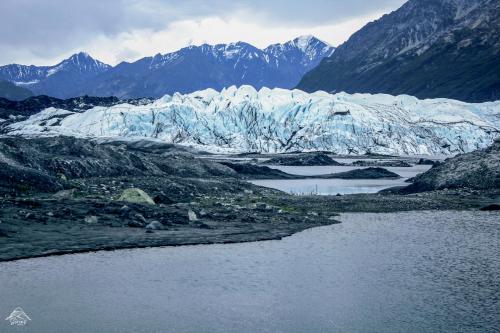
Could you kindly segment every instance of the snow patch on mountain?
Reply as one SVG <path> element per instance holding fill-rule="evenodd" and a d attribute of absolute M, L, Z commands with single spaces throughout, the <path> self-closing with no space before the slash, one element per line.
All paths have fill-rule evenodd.
<path fill-rule="evenodd" d="M 422 100 L 406 95 L 401 96 L 339 93 L 334 95 L 323 92 L 309 94 L 299 90 L 272 89 L 262 88 L 259 92 L 250 86 L 232 86 L 219 92 L 209 89 L 189 94 L 166 95 L 150 104 L 138 106 L 123 104 L 107 107 L 97 107 L 81 113 L 53 109 L 47 109 L 24 121 L 12 124 L 7 129 L 10 135 L 37 136 L 68 135 L 80 137 L 106 137 L 153 138 L 175 143 L 194 146 L 207 150 L 223 152 L 280 152 L 326 150 L 342 154 L 356 154 L 373 153 L 406 155 L 419 154 L 453 154 L 467 152 L 488 146 L 500 133 L 500 101 L 477 104 L 470 104 L 448 99 L 434 99 Z M 57 121 L 46 122 L 57 117 Z"/>

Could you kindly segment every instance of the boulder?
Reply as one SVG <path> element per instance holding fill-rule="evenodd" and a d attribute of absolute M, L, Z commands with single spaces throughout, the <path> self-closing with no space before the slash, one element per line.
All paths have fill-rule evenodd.
<path fill-rule="evenodd" d="M 132 220 L 128 222 L 127 225 L 132 228 L 143 228 L 144 226 L 141 222 L 134 220 Z"/>
<path fill-rule="evenodd" d="M 86 216 L 84 219 L 85 222 L 89 224 L 96 224 L 98 221 L 98 217 L 93 215 L 91 216 Z"/>
<path fill-rule="evenodd" d="M 142 190 L 137 188 L 128 188 L 130 189 L 125 189 L 117 200 L 120 201 L 128 202 L 132 203 L 143 204 L 155 205 L 155 203 L 153 199 L 146 193 Z"/>
<path fill-rule="evenodd" d="M 141 214 L 140 213 L 136 213 L 135 215 L 134 213 L 134 218 L 138 221 L 144 224 L 148 223 L 147 222 L 146 218 Z"/>
<path fill-rule="evenodd" d="M 190 211 L 189 209 L 188 214 L 189 221 L 194 222 L 192 221 L 196 221 L 198 220 L 197 216 L 195 212 L 191 210 Z"/>
<path fill-rule="evenodd" d="M 54 198 L 59 199 L 69 199 L 73 197 L 75 192 L 76 192 L 76 189 L 70 189 L 68 190 L 63 190 L 56 192 L 53 196 Z"/>
<path fill-rule="evenodd" d="M 160 230 L 164 229 L 164 228 L 163 224 L 158 221 L 153 221 L 147 225 L 146 228 L 147 229 L 156 230 Z"/>

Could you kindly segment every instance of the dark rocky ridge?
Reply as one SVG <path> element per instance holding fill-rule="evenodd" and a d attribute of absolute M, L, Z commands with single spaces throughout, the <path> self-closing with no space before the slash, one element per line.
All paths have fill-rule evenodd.
<path fill-rule="evenodd" d="M 306 176 L 289 174 L 285 172 L 265 166 L 248 163 L 234 163 L 225 161 L 220 163 L 229 167 L 245 179 L 396 179 L 401 177 L 397 174 L 380 167 L 373 167 L 362 169 L 352 170 L 344 172 L 322 175 Z"/>
<path fill-rule="evenodd" d="M 294 179 L 305 178 L 298 176 L 289 174 L 282 171 L 265 166 L 255 164 L 247 163 L 235 163 L 224 161 L 221 162 L 221 164 L 227 166 L 243 177 L 249 179 Z"/>
<path fill-rule="evenodd" d="M 68 180 L 75 179 L 101 177 L 124 177 L 153 176 L 157 177 L 166 176 L 206 178 L 220 176 L 235 177 L 236 173 L 231 169 L 222 165 L 205 160 L 197 159 L 183 149 L 171 144 L 146 144 L 122 142 L 105 142 L 100 144 L 98 140 L 87 140 L 70 137 L 56 137 L 31 140 L 20 138 L 0 138 L 0 192 L 16 192 L 20 190 L 27 192 L 52 192 L 69 186 Z"/>
<path fill-rule="evenodd" d="M 412 167 L 412 164 L 409 163 L 405 161 L 399 160 L 380 161 L 376 160 L 364 161 L 366 160 L 360 160 L 352 163 L 353 166 L 357 166 L 384 167 Z"/>
<path fill-rule="evenodd" d="M 450 158 L 439 164 L 433 167 L 428 171 L 413 178 L 413 184 L 402 190 L 403 192 L 407 193 L 448 189 L 458 189 L 463 188 L 479 190 L 500 189 L 500 139 L 497 139 L 490 147 L 480 150 Z"/>
<path fill-rule="evenodd" d="M 146 104 L 152 102 L 152 100 L 146 99 L 133 99 L 121 100 L 116 97 L 98 97 L 84 96 L 66 99 L 61 99 L 44 95 L 40 95 L 27 98 L 20 101 L 14 101 L 4 98 L 0 98 L 0 118 L 6 119 L 10 116 L 22 116 L 27 117 L 37 113 L 47 108 L 52 107 L 77 112 L 88 110 L 96 106 L 110 107 L 117 104 L 126 103 L 137 105 Z"/>
<path fill-rule="evenodd" d="M 357 169 L 344 172 L 318 176 L 310 177 L 313 178 L 336 179 L 393 179 L 402 178 L 398 174 L 379 167 L 370 167 L 363 169 Z"/>
<path fill-rule="evenodd" d="M 265 164 L 272 165 L 295 166 L 338 166 L 343 164 L 337 162 L 325 153 L 318 152 L 316 153 L 302 153 L 291 155 L 276 156 L 264 162 Z"/>

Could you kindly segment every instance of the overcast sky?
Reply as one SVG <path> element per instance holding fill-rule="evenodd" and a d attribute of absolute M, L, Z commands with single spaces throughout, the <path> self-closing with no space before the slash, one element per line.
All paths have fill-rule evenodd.
<path fill-rule="evenodd" d="M 14 63 L 44 65 L 54 64 L 78 51 L 86 51 L 94 57 L 112 65 L 122 61 L 131 61 L 158 53 L 167 53 L 192 44 L 198 45 L 206 42 L 211 44 L 244 41 L 259 47 L 292 39 L 300 35 L 311 34 L 335 46 L 341 43 L 362 26 L 401 6 L 406 0 L 213 0 L 0 0 L 0 64 Z"/>

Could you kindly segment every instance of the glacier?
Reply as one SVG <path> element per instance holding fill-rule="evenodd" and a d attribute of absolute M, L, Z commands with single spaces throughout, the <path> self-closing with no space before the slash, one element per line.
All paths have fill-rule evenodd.
<path fill-rule="evenodd" d="M 324 92 L 307 93 L 299 90 L 271 89 L 263 88 L 258 91 L 250 86 L 232 86 L 219 92 L 209 89 L 188 94 L 167 95 L 147 105 L 120 104 L 110 107 L 95 107 L 84 112 L 78 112 L 49 108 L 22 121 L 9 124 L 7 128 L 8 135 L 36 136 L 117 137 L 133 140 L 146 138 L 195 147 L 206 151 L 231 153 L 242 152 L 274 153 L 324 150 L 339 154 L 364 154 L 368 153 L 402 155 L 449 155 L 468 152 L 490 145 L 500 132 L 500 101 L 474 104 L 447 99 L 430 99 L 422 100 L 406 95 L 394 96 L 383 94 L 351 94 L 343 93 L 331 94 Z"/>

